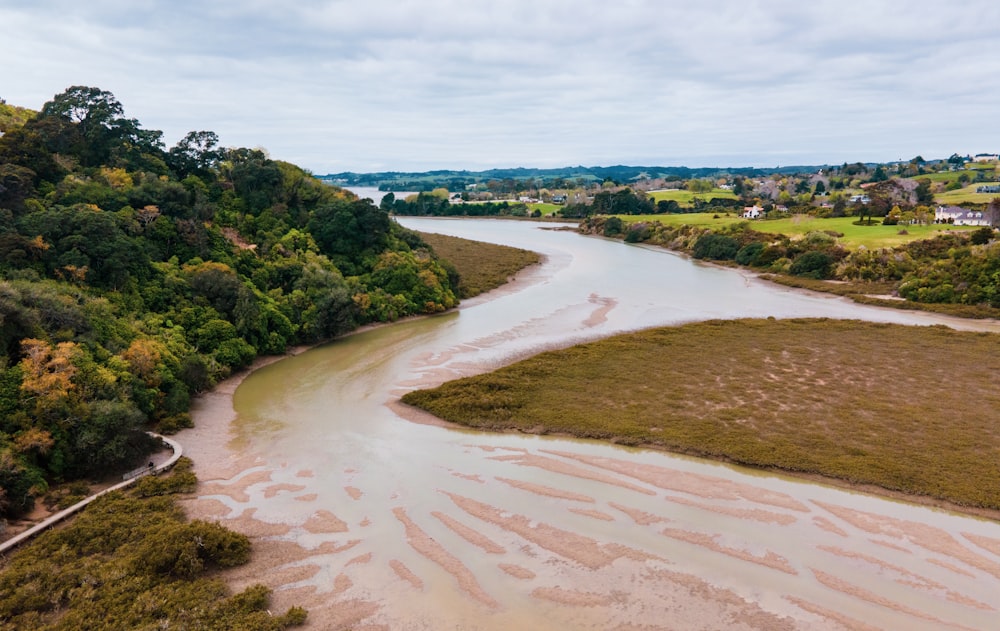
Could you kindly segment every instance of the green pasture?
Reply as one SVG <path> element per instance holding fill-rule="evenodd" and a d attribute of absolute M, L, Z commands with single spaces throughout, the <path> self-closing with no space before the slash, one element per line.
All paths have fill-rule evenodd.
<path fill-rule="evenodd" d="M 653 191 L 648 194 L 654 201 L 669 200 L 675 201 L 682 206 L 691 206 L 696 198 L 704 201 L 708 201 L 719 198 L 728 199 L 736 199 L 736 195 L 731 191 L 715 188 L 711 192 L 703 193 L 696 193 L 686 190 L 669 190 Z"/>
<path fill-rule="evenodd" d="M 982 203 L 989 203 L 995 198 L 1000 197 L 1000 194 L 992 193 L 977 193 L 976 189 L 981 186 L 988 185 L 997 185 L 999 182 L 980 182 L 974 183 L 957 190 L 940 193 L 935 196 L 935 201 L 940 204 Z"/>
<path fill-rule="evenodd" d="M 564 207 L 556 204 L 546 203 L 531 203 L 527 204 L 530 213 L 538 209 L 544 217 L 560 211 Z"/>
<path fill-rule="evenodd" d="M 962 231 L 976 229 L 972 227 L 939 225 L 883 225 L 879 223 L 880 219 L 875 219 L 872 225 L 853 225 L 858 217 L 819 218 L 807 215 L 794 215 L 787 218 L 771 220 L 745 220 L 737 214 L 692 213 L 658 215 L 618 216 L 627 223 L 658 221 L 669 226 L 686 225 L 704 226 L 713 228 L 726 226 L 744 221 L 749 221 L 751 227 L 760 232 L 783 234 L 794 238 L 816 231 L 831 231 L 842 234 L 837 241 L 847 248 L 853 249 L 863 245 L 870 249 L 897 246 L 910 241 L 931 238 L 949 231 Z"/>
<path fill-rule="evenodd" d="M 978 176 L 978 171 L 984 169 L 970 169 L 968 168 L 964 170 L 954 171 L 946 171 L 934 173 L 927 173 L 910 177 L 906 179 L 918 180 L 925 179 L 935 183 L 941 182 L 946 183 L 956 182 L 963 174 L 967 176 L 970 182 L 976 180 Z"/>

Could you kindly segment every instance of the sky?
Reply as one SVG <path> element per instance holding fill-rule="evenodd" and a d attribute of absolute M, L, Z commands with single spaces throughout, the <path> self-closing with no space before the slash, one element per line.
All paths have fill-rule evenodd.
<path fill-rule="evenodd" d="M 1000 1 L 991 0 L 413 0 L 0 0 L 0 99 L 35 110 L 71 85 L 86 85 L 110 91 L 144 128 L 162 130 L 168 148 L 192 130 L 214 130 L 224 146 L 263 147 L 272 158 L 293 162 L 316 173 L 616 165 L 757 166 L 881 162 L 1000 151 Z"/>

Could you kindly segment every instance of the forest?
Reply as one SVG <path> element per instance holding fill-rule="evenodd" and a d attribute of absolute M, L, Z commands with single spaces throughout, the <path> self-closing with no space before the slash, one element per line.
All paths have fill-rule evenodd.
<path fill-rule="evenodd" d="M 402 228 L 371 202 L 320 181 L 298 166 L 272 159 L 260 149 L 222 147 L 212 131 L 193 131 L 167 149 L 161 132 L 143 128 L 108 91 L 76 85 L 55 96 L 36 112 L 6 107 L 0 145 L 0 520 L 22 514 L 54 483 L 105 476 L 141 462 L 151 447 L 146 429 L 169 433 L 190 425 L 189 400 L 262 354 L 280 354 L 289 346 L 326 340 L 368 323 L 445 310 L 456 304 L 457 274 L 448 271 L 416 233 Z"/>

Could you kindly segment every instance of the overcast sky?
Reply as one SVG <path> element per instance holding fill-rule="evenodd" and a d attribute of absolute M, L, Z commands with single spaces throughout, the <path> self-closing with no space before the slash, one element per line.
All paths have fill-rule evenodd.
<path fill-rule="evenodd" d="M 190 130 L 215 130 L 223 145 L 259 147 L 320 174 L 343 171 L 454 169 L 525 166 L 611 165 L 764 166 L 892 160 L 1000 151 L 1000 0 L 481 0 L 0 0 L 0 99 L 35 109 L 72 84 L 108 89 L 145 128 L 162 130 L 168 148 Z"/>

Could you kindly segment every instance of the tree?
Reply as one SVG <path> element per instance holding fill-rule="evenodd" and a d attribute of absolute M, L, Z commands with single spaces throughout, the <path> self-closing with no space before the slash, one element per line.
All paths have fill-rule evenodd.
<path fill-rule="evenodd" d="M 145 153 L 162 153 L 162 132 L 142 130 L 137 120 L 125 118 L 123 107 L 111 93 L 95 87 L 72 86 L 42 106 L 39 116 L 43 118 L 54 118 L 74 124 L 82 141 L 76 148 L 75 154 L 84 166 L 99 166 L 113 160 L 126 164 L 132 164 L 140 160 Z"/>
<path fill-rule="evenodd" d="M 206 176 L 216 165 L 221 156 L 221 152 L 218 147 L 218 137 L 213 131 L 191 131 L 173 147 L 169 151 L 167 157 L 167 165 L 182 179 L 189 175 Z"/>

